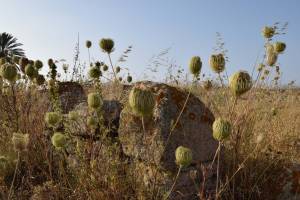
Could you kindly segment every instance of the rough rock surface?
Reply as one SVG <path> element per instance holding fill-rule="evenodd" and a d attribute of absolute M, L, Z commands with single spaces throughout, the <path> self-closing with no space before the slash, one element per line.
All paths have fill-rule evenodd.
<path fill-rule="evenodd" d="M 273 183 L 275 183 L 273 188 L 272 193 L 275 197 L 271 199 L 282 200 L 289 200 L 300 199 L 300 164 L 295 164 L 295 163 L 285 167 L 285 168 L 282 172 L 277 178 L 276 176 L 277 180 Z"/>
<path fill-rule="evenodd" d="M 58 92 L 59 94 L 61 106 L 63 113 L 67 113 L 75 108 L 75 106 L 81 103 L 86 101 L 86 96 L 82 86 L 79 83 L 75 82 L 59 82 Z"/>
<path fill-rule="evenodd" d="M 153 117 L 144 119 L 145 131 L 143 131 L 142 123 L 142 119 L 133 115 L 128 105 L 122 110 L 120 120 L 119 135 L 123 150 L 126 155 L 131 157 L 134 161 L 131 167 L 134 174 L 140 181 L 140 191 L 144 191 L 148 193 L 154 190 L 151 186 L 155 183 L 162 186 L 158 190 L 166 192 L 170 189 L 177 170 L 178 168 L 175 163 L 175 151 L 177 147 L 181 145 L 190 148 L 193 153 L 193 164 L 182 172 L 179 177 L 170 199 L 191 199 L 196 198 L 195 193 L 200 189 L 195 187 L 195 183 L 190 176 L 190 172 L 196 170 L 198 176 L 202 175 L 201 169 L 200 165 L 207 165 L 212 161 L 218 145 L 218 143 L 213 139 L 211 127 L 214 120 L 214 116 L 202 102 L 191 94 L 181 116 L 171 135 L 170 132 L 185 103 L 188 93 L 164 84 L 149 82 L 140 82 L 135 85 L 142 84 L 150 88 L 154 93 L 156 97 L 156 105 Z M 212 172 L 208 173 L 207 182 L 207 193 L 215 188 L 215 170 L 211 170 Z M 166 145 L 169 136 L 169 143 Z"/>

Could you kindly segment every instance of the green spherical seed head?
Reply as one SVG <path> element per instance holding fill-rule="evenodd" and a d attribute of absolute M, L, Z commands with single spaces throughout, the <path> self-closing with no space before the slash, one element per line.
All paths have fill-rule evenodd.
<path fill-rule="evenodd" d="M 92 46 L 92 42 L 88 40 L 86 42 L 86 47 L 89 48 Z"/>
<path fill-rule="evenodd" d="M 38 72 L 36 68 L 33 68 L 35 67 L 31 64 L 27 64 L 25 68 L 25 74 L 31 79 L 35 78 L 36 76 L 37 78 Z"/>
<path fill-rule="evenodd" d="M 74 121 L 78 120 L 80 116 L 78 112 L 76 111 L 70 111 L 68 114 L 68 118 L 73 121 Z"/>
<path fill-rule="evenodd" d="M 39 85 L 43 85 L 45 83 L 45 79 L 43 75 L 40 74 L 39 73 L 35 79 L 36 84 Z"/>
<path fill-rule="evenodd" d="M 60 122 L 62 118 L 60 114 L 61 113 L 55 112 L 47 112 L 45 116 L 45 122 L 46 122 L 48 126 L 52 127 L 56 127 Z"/>
<path fill-rule="evenodd" d="M 278 56 L 277 53 L 273 52 L 275 53 L 269 53 L 267 54 L 266 63 L 268 66 L 274 66 L 272 65 L 276 64 Z"/>
<path fill-rule="evenodd" d="M 123 79 L 124 78 L 120 77 L 117 79 L 121 82 Z"/>
<path fill-rule="evenodd" d="M 191 58 L 189 65 L 190 72 L 195 76 L 198 76 L 200 73 L 202 66 L 201 58 L 199 56 L 195 56 Z"/>
<path fill-rule="evenodd" d="M 116 68 L 116 73 L 118 73 L 122 70 L 121 69 L 118 65 Z"/>
<path fill-rule="evenodd" d="M 239 96 L 243 94 L 249 90 L 251 89 L 252 85 L 252 81 L 250 75 L 245 71 L 239 71 L 232 75 L 229 79 L 229 86 L 232 92 L 237 96 Z"/>
<path fill-rule="evenodd" d="M 68 140 L 66 135 L 65 135 L 60 132 L 56 132 L 56 134 L 55 132 L 51 138 L 51 141 L 53 146 L 58 149 L 65 148 L 67 144 Z"/>
<path fill-rule="evenodd" d="M 95 66 L 95 67 L 90 68 L 89 73 L 89 77 L 93 79 L 97 79 L 101 76 L 101 72 L 99 68 Z"/>
<path fill-rule="evenodd" d="M 127 76 L 127 82 L 130 83 L 132 82 L 132 76 Z"/>
<path fill-rule="evenodd" d="M 262 35 L 266 38 L 268 39 L 273 37 L 275 33 L 275 29 L 272 27 L 265 26 L 262 30 Z"/>
<path fill-rule="evenodd" d="M 107 71 L 108 69 L 108 67 L 105 63 L 103 66 L 103 71 Z"/>
<path fill-rule="evenodd" d="M 14 146 L 14 149 L 17 151 L 22 151 L 27 150 L 27 147 L 29 143 L 29 134 L 15 133 L 13 133 L 12 142 Z"/>
<path fill-rule="evenodd" d="M 286 44 L 282 42 L 278 42 L 274 43 L 274 51 L 277 53 L 282 53 L 286 48 Z"/>
<path fill-rule="evenodd" d="M 129 95 L 129 104 L 135 114 L 139 116 L 144 117 L 150 116 L 154 113 L 153 112 L 155 105 L 155 101 L 153 93 L 148 89 L 144 87 L 134 87 L 131 91 Z"/>
<path fill-rule="evenodd" d="M 192 160 L 192 151 L 188 148 L 181 146 L 177 147 L 177 148 L 175 152 L 176 164 L 180 166 L 181 167 L 187 167 L 191 164 Z"/>
<path fill-rule="evenodd" d="M 230 122 L 227 121 L 220 118 L 219 118 L 215 120 L 213 124 L 213 135 L 214 139 L 218 140 L 219 141 L 223 140 L 227 138 L 228 138 L 231 133 L 231 126 Z"/>
<path fill-rule="evenodd" d="M 43 62 L 39 60 L 36 60 L 34 63 L 34 67 L 39 70 L 40 69 L 43 67 Z"/>
<path fill-rule="evenodd" d="M 5 63 L 5 64 L 1 66 L 0 71 L 0 75 L 7 80 L 11 82 L 15 81 L 17 77 L 17 69 L 15 65 L 9 63 Z"/>
<path fill-rule="evenodd" d="M 224 71 L 225 67 L 225 59 L 223 55 L 224 54 L 214 54 L 216 55 L 211 55 L 210 60 L 209 59 L 210 66 L 213 71 L 217 73 L 220 73 Z"/>
<path fill-rule="evenodd" d="M 101 95 L 98 93 L 90 93 L 88 96 L 88 106 L 93 109 L 97 109 L 101 107 L 103 103 L 103 101 Z"/>
<path fill-rule="evenodd" d="M 91 117 L 91 116 L 87 118 L 87 126 L 92 129 L 96 129 L 98 126 L 98 121 L 96 117 Z"/>
<path fill-rule="evenodd" d="M 99 45 L 102 50 L 107 53 L 111 53 L 113 51 L 114 45 L 114 41 L 112 39 L 108 38 L 104 38 L 100 40 Z"/>

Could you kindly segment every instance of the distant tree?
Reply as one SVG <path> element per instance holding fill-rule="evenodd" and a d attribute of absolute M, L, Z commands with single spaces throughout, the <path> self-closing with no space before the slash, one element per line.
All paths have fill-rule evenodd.
<path fill-rule="evenodd" d="M 19 57 L 25 56 L 25 53 L 23 49 L 18 47 L 24 45 L 22 44 L 17 42 L 17 38 L 16 38 L 10 34 L 5 32 L 1 33 L 0 34 L 0 58 L 2 57 L 6 57 L 10 58 L 14 56 L 21 56 Z"/>

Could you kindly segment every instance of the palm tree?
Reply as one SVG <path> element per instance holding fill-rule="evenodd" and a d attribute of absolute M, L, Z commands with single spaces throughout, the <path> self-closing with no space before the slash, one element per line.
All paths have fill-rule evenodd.
<path fill-rule="evenodd" d="M 13 37 L 11 34 L 4 32 L 2 33 L 0 33 L 0 59 L 1 57 L 5 57 L 12 58 L 13 56 L 17 56 L 21 57 L 25 56 L 25 53 L 23 49 L 19 48 L 19 47 L 23 45 L 23 44 L 17 42 L 17 38 Z"/>

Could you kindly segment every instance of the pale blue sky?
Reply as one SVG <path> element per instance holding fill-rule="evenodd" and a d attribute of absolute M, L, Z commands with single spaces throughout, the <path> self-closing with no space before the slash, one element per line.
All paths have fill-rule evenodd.
<path fill-rule="evenodd" d="M 10 32 L 23 43 L 28 57 L 45 61 L 51 57 L 56 59 L 63 58 L 72 63 L 77 34 L 79 31 L 80 39 L 81 60 L 87 60 L 87 53 L 84 42 L 88 39 L 93 42 L 92 57 L 103 59 L 105 58 L 98 46 L 99 39 L 103 37 L 110 37 L 114 39 L 116 46 L 115 59 L 129 45 L 133 45 L 133 52 L 124 66 L 130 69 L 134 77 L 140 77 L 140 73 L 144 71 L 152 55 L 168 47 L 172 47 L 169 57 L 175 59 L 177 64 L 181 65 L 186 69 L 191 56 L 198 55 L 203 59 L 203 73 L 211 73 L 208 66 L 208 59 L 215 44 L 215 32 L 221 32 L 226 44 L 230 61 L 226 66 L 229 74 L 237 70 L 242 69 L 250 71 L 263 44 L 263 39 L 261 35 L 261 30 L 264 25 L 272 25 L 275 21 L 289 22 L 287 35 L 278 38 L 287 43 L 287 48 L 285 54 L 280 56 L 279 60 L 283 73 L 283 79 L 285 83 L 293 79 L 299 84 L 300 68 L 298 60 L 300 56 L 299 50 L 300 44 L 299 38 L 300 34 L 300 0 L 292 0 L 279 1 L 271 0 L 192 0 L 118 0 L 97 0 L 48 0 L 0 0 L 1 9 L 0 16 L 1 21 L 0 32 Z"/>

